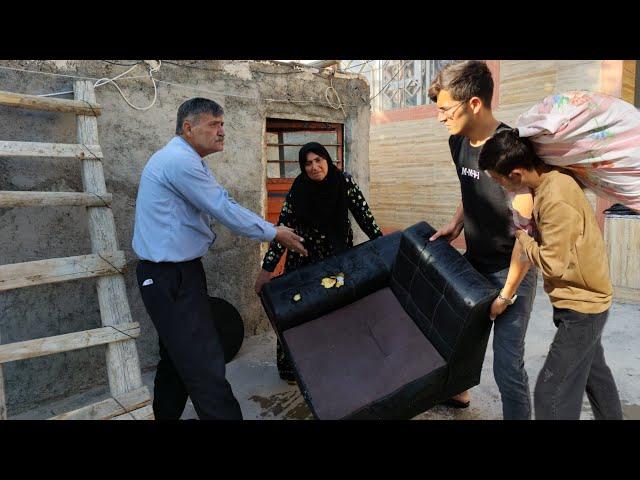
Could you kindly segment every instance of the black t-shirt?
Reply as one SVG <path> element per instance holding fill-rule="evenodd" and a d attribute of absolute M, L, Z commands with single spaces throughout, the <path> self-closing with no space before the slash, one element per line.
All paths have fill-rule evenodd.
<path fill-rule="evenodd" d="M 478 159 L 481 148 L 471 146 L 468 138 L 454 134 L 448 139 L 452 155 L 460 181 L 464 214 L 464 231 L 467 250 L 465 255 L 469 262 L 479 271 L 483 273 L 492 273 L 509 267 L 515 239 L 514 235 L 510 233 L 511 216 L 505 191 L 490 177 L 478 168 Z M 509 127 L 501 122 L 496 131 Z"/>

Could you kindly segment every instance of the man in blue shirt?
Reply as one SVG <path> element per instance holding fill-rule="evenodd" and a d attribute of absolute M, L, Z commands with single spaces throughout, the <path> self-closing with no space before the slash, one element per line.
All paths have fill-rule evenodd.
<path fill-rule="evenodd" d="M 137 199 L 132 247 L 140 260 L 137 267 L 137 279 L 143 301 L 159 335 L 160 359 L 155 376 L 153 410 L 156 419 L 179 419 L 189 396 L 200 419 L 242 419 L 240 407 L 225 377 L 225 362 L 222 346 L 209 308 L 206 279 L 201 260 L 216 239 L 209 222 L 214 218 L 237 234 L 263 242 L 274 240 L 303 255 L 307 254 L 300 237 L 287 227 L 273 225 L 234 201 L 217 181 L 203 159 L 206 155 L 223 150 L 224 142 L 223 108 L 214 101 L 202 98 L 194 98 L 184 102 L 178 109 L 176 135 L 167 145 L 152 155 L 142 172 Z"/>

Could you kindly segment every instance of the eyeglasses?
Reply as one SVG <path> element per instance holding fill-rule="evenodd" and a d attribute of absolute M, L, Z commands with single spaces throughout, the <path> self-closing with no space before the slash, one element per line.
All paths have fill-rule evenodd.
<path fill-rule="evenodd" d="M 455 113 L 459 107 L 465 103 L 463 100 L 456 105 L 452 105 L 446 108 L 438 108 L 437 111 L 438 115 L 443 115 L 446 117 L 444 118 L 452 119 Z"/>

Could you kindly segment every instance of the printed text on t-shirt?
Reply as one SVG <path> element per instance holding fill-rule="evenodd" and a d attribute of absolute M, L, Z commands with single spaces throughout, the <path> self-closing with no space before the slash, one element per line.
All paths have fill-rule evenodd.
<path fill-rule="evenodd" d="M 472 177 L 476 179 L 480 179 L 480 172 L 476 170 L 465 167 L 461 167 L 461 174 L 464 175 Z"/>

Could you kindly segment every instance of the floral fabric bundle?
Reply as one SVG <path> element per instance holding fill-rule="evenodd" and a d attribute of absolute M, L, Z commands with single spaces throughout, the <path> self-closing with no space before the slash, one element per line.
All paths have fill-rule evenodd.
<path fill-rule="evenodd" d="M 546 163 L 569 170 L 576 179 L 599 195 L 617 203 L 621 203 L 640 212 L 640 112 L 632 104 L 608 95 L 586 91 L 570 91 L 565 93 L 548 96 L 520 116 L 515 124 L 521 137 L 530 137 L 538 156 Z"/>

